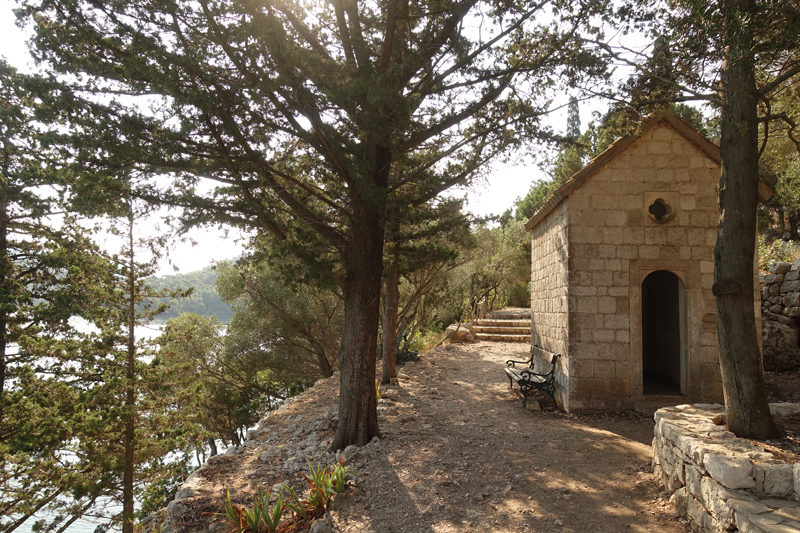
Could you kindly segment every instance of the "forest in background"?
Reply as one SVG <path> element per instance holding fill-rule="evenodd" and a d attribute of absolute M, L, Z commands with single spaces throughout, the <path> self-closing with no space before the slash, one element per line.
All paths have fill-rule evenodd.
<path fill-rule="evenodd" d="M 168 304 L 169 308 L 155 318 L 156 322 L 162 322 L 168 319 L 177 317 L 183 313 L 193 313 L 209 317 L 215 316 L 221 323 L 228 323 L 232 315 L 232 309 L 220 297 L 216 288 L 217 272 L 213 266 L 208 266 L 202 269 L 195 271 L 170 275 L 155 276 L 147 279 L 147 284 L 157 290 L 164 289 L 184 291 L 191 288 L 191 294 L 180 298 L 169 298 L 161 299 L 160 302 Z"/>

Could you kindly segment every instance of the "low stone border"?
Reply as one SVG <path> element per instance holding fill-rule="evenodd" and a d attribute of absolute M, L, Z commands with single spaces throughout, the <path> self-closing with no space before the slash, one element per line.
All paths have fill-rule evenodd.
<path fill-rule="evenodd" d="M 800 531 L 800 505 L 796 501 L 800 495 L 800 464 L 788 464 L 775 459 L 773 455 L 728 432 L 723 424 L 725 408 L 718 404 L 696 404 L 664 408 L 656 412 L 653 465 L 655 473 L 660 476 L 679 514 L 692 521 L 696 528 L 710 532 L 737 531 L 745 533 L 784 533 Z M 800 404 L 770 404 L 774 415 L 785 416 L 800 412 Z"/>

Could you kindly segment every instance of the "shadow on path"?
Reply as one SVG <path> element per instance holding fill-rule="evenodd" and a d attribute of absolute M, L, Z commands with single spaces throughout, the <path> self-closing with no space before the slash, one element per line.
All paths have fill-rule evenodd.
<path fill-rule="evenodd" d="M 531 412 L 522 408 L 519 395 L 509 390 L 503 367 L 506 359 L 528 358 L 527 346 L 518 344 L 481 343 L 441 347 L 401 372 L 400 384 L 387 390 L 379 405 L 385 464 L 372 464 L 359 481 L 361 503 L 337 516 L 338 531 L 411 532 L 462 532 L 472 531 L 517 532 L 656 531 L 673 533 L 689 531 L 686 527 L 663 512 L 672 512 L 659 497 L 660 489 L 649 470 L 653 420 L 631 414 L 594 417 L 577 417 L 558 412 Z"/>

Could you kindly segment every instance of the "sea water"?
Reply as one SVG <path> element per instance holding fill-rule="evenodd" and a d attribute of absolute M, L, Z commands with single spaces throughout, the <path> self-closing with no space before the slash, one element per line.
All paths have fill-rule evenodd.
<path fill-rule="evenodd" d="M 99 520 L 95 521 L 90 521 L 82 519 L 78 519 L 65 530 L 65 533 L 94 533 L 95 529 L 104 522 Z M 14 533 L 31 533 L 31 528 L 36 519 L 29 519 L 14 531 Z M 46 515 L 39 518 L 46 518 Z"/>

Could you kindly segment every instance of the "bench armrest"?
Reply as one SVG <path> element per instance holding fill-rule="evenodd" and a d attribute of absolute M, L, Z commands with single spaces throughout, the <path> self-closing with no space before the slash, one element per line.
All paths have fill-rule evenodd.
<path fill-rule="evenodd" d="M 525 361 L 512 360 L 508 360 L 506 361 L 507 367 L 516 368 L 516 364 L 525 365 L 525 366 L 529 366 L 533 364 L 533 355 L 529 360 Z"/>
<path fill-rule="evenodd" d="M 551 375 L 551 373 L 545 374 L 537 373 L 530 369 L 524 369 L 520 371 L 519 370 L 520 375 L 529 379 L 532 377 L 538 377 L 548 379 Z"/>
<path fill-rule="evenodd" d="M 525 361 L 511 360 L 507 360 L 506 363 L 507 367 L 516 368 L 516 364 L 524 365 L 529 368 L 533 366 L 535 356 L 532 349 L 531 353 L 531 357 Z M 535 345 L 534 348 L 538 348 L 538 345 Z"/>

